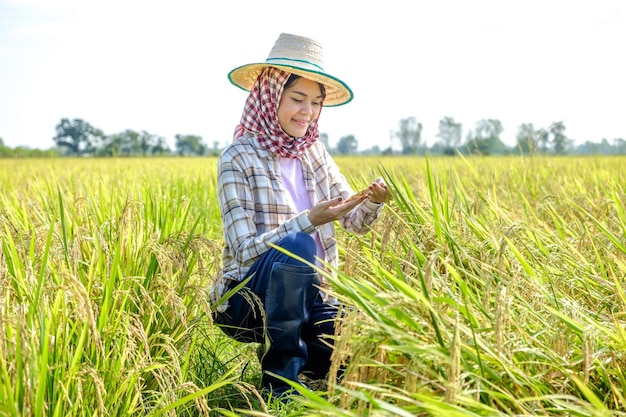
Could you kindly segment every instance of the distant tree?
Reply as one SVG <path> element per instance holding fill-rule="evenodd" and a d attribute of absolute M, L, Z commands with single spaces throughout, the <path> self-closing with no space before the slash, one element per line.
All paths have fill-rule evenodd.
<path fill-rule="evenodd" d="M 10 156 L 11 152 L 11 149 L 5 146 L 3 139 L 0 136 L 0 157 L 5 157 Z"/>
<path fill-rule="evenodd" d="M 152 134 L 144 130 L 139 133 L 127 130 L 127 145 L 129 154 L 146 156 L 156 154 L 163 154 L 167 148 L 164 138 L 154 134 Z"/>
<path fill-rule="evenodd" d="M 493 153 L 492 150 L 491 141 L 488 139 L 473 137 L 469 139 L 466 145 L 467 152 L 471 154 L 487 155 L 491 155 Z"/>
<path fill-rule="evenodd" d="M 544 153 L 548 152 L 549 148 L 550 136 L 548 131 L 544 129 L 539 130 L 538 142 L 539 150 Z"/>
<path fill-rule="evenodd" d="M 154 140 L 152 150 L 152 154 L 155 155 L 162 155 L 171 153 L 171 150 L 170 150 L 164 137 L 160 136 L 156 135 L 158 136 L 154 136 Z"/>
<path fill-rule="evenodd" d="M 446 116 L 439 121 L 439 131 L 436 136 L 439 137 L 439 144 L 441 144 L 443 154 L 448 155 L 455 155 L 455 149 L 460 143 L 462 136 L 462 124 L 454 121 L 454 118 Z"/>
<path fill-rule="evenodd" d="M 209 153 L 212 156 L 219 156 L 220 152 L 221 154 L 220 142 L 216 140 L 214 140 L 213 143 L 213 145 Z"/>
<path fill-rule="evenodd" d="M 57 149 L 40 150 L 42 149 L 31 148 L 24 146 L 18 146 L 14 148 L 0 146 L 0 157 L 23 158 L 43 158 L 58 157 L 59 155 Z"/>
<path fill-rule="evenodd" d="M 346 155 L 356 153 L 358 146 L 358 142 L 354 135 L 349 135 L 340 138 L 337 144 L 337 151 L 339 154 Z"/>
<path fill-rule="evenodd" d="M 581 144 L 576 147 L 573 151 L 578 154 L 582 154 L 586 155 L 590 154 L 595 155 L 618 154 L 620 149 L 613 147 L 605 137 L 599 142 L 592 142 L 588 140 Z"/>
<path fill-rule="evenodd" d="M 612 148 L 607 138 L 603 138 L 598 145 L 598 153 L 601 154 L 610 154 Z"/>
<path fill-rule="evenodd" d="M 571 140 L 563 133 L 566 129 L 564 123 L 561 121 L 552 124 L 549 131 L 551 135 L 551 144 L 552 142 L 554 152 L 559 155 L 566 154 L 571 143 Z"/>
<path fill-rule="evenodd" d="M 327 133 L 320 133 L 319 139 L 324 145 L 326 149 L 330 149 L 329 141 L 329 137 Z"/>
<path fill-rule="evenodd" d="M 483 119 L 476 123 L 475 132 L 470 131 L 468 134 L 468 141 L 466 146 L 469 153 L 476 153 L 485 155 L 500 154 L 506 150 L 506 147 L 500 138 L 503 128 L 501 122 L 496 119 Z"/>
<path fill-rule="evenodd" d="M 103 141 L 102 145 L 97 154 L 104 156 L 126 156 L 141 155 L 140 133 L 129 129 L 122 131 L 122 132 L 107 136 Z"/>
<path fill-rule="evenodd" d="M 175 145 L 177 154 L 181 156 L 199 155 L 203 155 L 206 151 L 206 147 L 201 136 L 193 135 L 186 135 L 179 134 L 175 135 L 176 143 Z"/>
<path fill-rule="evenodd" d="M 503 131 L 502 125 L 500 121 L 496 119 L 481 119 L 476 125 L 475 132 L 477 137 L 483 139 L 500 139 L 500 136 Z"/>
<path fill-rule="evenodd" d="M 418 122 L 414 116 L 399 120 L 399 129 L 396 133 L 396 135 L 400 141 L 402 149 L 402 154 L 408 155 L 409 154 L 417 154 L 421 140 L 422 124 Z"/>
<path fill-rule="evenodd" d="M 56 135 L 53 139 L 59 149 L 64 150 L 66 154 L 77 155 L 94 154 L 104 137 L 103 132 L 81 119 L 74 119 L 71 121 L 64 117 L 56 127 Z"/>
<path fill-rule="evenodd" d="M 122 155 L 122 150 L 124 146 L 124 136 L 120 133 L 108 135 L 104 140 L 101 146 L 98 151 L 98 156 L 112 156 L 114 157 Z"/>
<path fill-rule="evenodd" d="M 143 129 L 137 136 L 137 144 L 138 150 L 142 156 L 146 156 L 152 153 L 154 146 L 156 142 L 156 136 L 151 134 Z"/>
<path fill-rule="evenodd" d="M 622 138 L 615 138 L 613 141 L 613 145 L 616 149 L 616 153 L 621 155 L 626 154 L 626 141 Z"/>
<path fill-rule="evenodd" d="M 139 138 L 140 134 L 133 130 L 127 129 L 121 133 L 123 140 L 122 154 L 126 155 L 131 156 L 137 155 L 141 153 L 141 146 Z"/>
<path fill-rule="evenodd" d="M 382 151 L 379 145 L 374 145 L 369 149 L 363 152 L 364 155 L 381 155 Z"/>
<path fill-rule="evenodd" d="M 445 148 L 441 141 L 435 141 L 432 146 L 431 145 L 428 149 L 431 155 L 436 155 L 440 154 L 449 155 L 456 155 L 456 153 L 452 147 L 453 152 L 449 154 L 445 152 L 444 151 L 444 147 Z"/>
<path fill-rule="evenodd" d="M 577 151 L 582 154 L 587 155 L 591 154 L 592 155 L 600 154 L 600 146 L 602 146 L 598 143 L 595 143 L 588 140 L 583 143 L 583 144 L 579 145 Z"/>
<path fill-rule="evenodd" d="M 539 138 L 540 133 L 534 127 L 532 123 L 523 123 L 518 127 L 518 131 L 516 136 L 517 144 L 517 149 L 520 153 L 525 154 L 530 154 L 535 152 Z"/>

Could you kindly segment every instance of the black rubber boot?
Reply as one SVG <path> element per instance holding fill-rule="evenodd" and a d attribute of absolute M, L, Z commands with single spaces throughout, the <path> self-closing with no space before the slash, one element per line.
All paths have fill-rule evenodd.
<path fill-rule="evenodd" d="M 310 289 L 315 285 L 319 285 L 319 278 L 313 268 L 306 266 L 300 266 L 283 263 L 277 263 L 273 265 L 265 300 L 266 328 L 268 338 L 267 349 L 262 358 L 261 363 L 263 372 L 262 383 L 263 388 L 269 390 L 274 397 L 280 397 L 292 389 L 290 385 L 271 374 L 274 374 L 304 386 L 298 377 L 308 359 L 307 347 L 301 337 L 302 325 L 308 320 L 313 303 L 318 292 Z"/>

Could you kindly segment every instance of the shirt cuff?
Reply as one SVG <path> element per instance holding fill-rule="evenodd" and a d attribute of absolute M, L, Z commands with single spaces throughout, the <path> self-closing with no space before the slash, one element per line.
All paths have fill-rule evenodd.
<path fill-rule="evenodd" d="M 367 198 L 364 202 L 365 206 L 370 209 L 375 211 L 385 204 L 384 202 L 380 202 L 380 203 L 373 202 L 368 199 Z"/>
<path fill-rule="evenodd" d="M 316 227 L 312 224 L 308 216 L 308 210 L 305 210 L 297 215 L 295 218 L 296 223 L 301 231 L 310 234 L 316 231 Z"/>

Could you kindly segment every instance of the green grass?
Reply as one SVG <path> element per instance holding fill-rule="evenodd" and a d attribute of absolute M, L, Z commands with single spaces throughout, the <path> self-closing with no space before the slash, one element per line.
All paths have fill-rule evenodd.
<path fill-rule="evenodd" d="M 253 345 L 241 345 L 223 336 L 212 324 L 207 292 L 220 267 L 221 229 L 216 195 L 215 158 L 0 160 L 0 331 L 0 415 L 82 416 L 87 415 L 313 415 L 318 416 L 509 415 L 626 416 L 626 315 L 626 227 L 624 158 L 416 158 L 336 158 L 357 190 L 381 174 L 393 190 L 394 199 L 368 236 L 339 235 L 342 260 L 337 276 L 327 276 L 345 311 L 331 372 L 346 364 L 344 379 L 291 404 L 266 403 L 258 391 L 260 372 Z"/>

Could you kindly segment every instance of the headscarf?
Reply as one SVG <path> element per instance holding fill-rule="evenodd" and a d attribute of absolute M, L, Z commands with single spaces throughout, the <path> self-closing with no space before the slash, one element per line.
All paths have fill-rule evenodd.
<path fill-rule="evenodd" d="M 261 146 L 270 152 L 275 153 L 282 157 L 295 159 L 301 157 L 307 149 L 313 145 L 319 137 L 317 118 L 310 124 L 305 135 L 301 138 L 295 138 L 287 134 L 281 127 L 278 119 L 277 110 L 284 87 L 291 74 L 275 67 L 267 67 L 260 74 L 251 90 L 245 103 L 243 113 L 239 124 L 235 130 L 233 140 L 237 140 L 247 132 L 256 137 Z"/>

